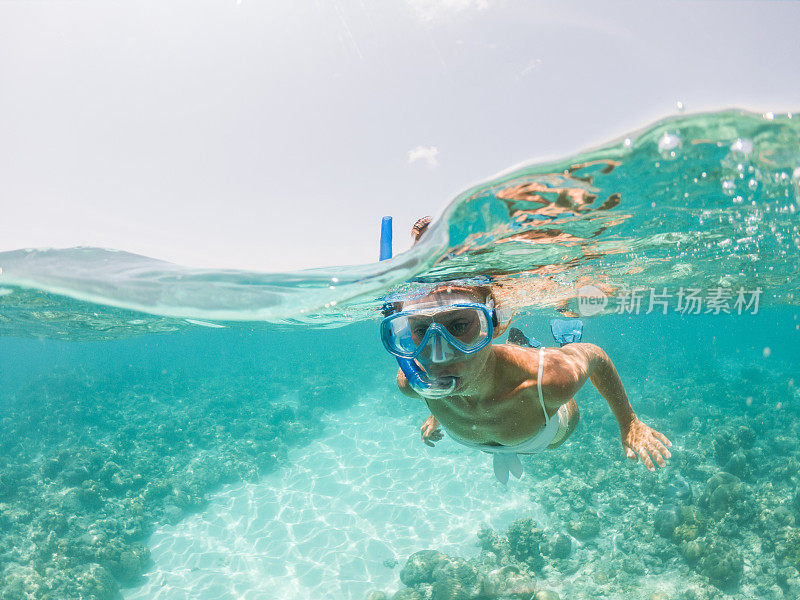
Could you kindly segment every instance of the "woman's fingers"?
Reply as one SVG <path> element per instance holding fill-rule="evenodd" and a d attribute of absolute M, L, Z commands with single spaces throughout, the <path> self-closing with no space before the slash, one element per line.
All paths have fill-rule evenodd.
<path fill-rule="evenodd" d="M 432 447 L 435 446 L 433 442 L 441 440 L 443 438 L 443 434 L 439 428 L 434 428 L 427 424 L 421 427 L 421 435 L 423 442 L 427 445 Z"/>
<path fill-rule="evenodd" d="M 660 454 L 664 456 L 667 459 L 671 458 L 671 453 L 663 443 L 659 439 L 655 439 L 652 443 Z"/>
<path fill-rule="evenodd" d="M 665 436 L 661 433 L 655 430 L 652 430 L 654 436 L 659 440 L 665 444 L 666 446 L 671 447 L 672 445 L 671 441 Z"/>
<path fill-rule="evenodd" d="M 666 465 L 665 459 L 660 448 L 656 446 L 655 441 L 648 443 L 647 448 L 650 454 L 654 458 L 656 463 L 661 467 L 665 467 Z"/>
<path fill-rule="evenodd" d="M 640 446 L 638 453 L 642 460 L 646 466 L 650 471 L 656 471 L 653 463 L 645 448 Z"/>

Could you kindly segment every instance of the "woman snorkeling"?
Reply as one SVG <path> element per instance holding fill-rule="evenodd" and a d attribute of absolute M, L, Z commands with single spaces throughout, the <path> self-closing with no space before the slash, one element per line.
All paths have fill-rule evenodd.
<path fill-rule="evenodd" d="M 440 425 L 456 442 L 493 454 L 495 476 L 505 484 L 510 474 L 521 477 L 522 467 L 517 454 L 528 454 L 559 447 L 577 427 L 579 412 L 574 397 L 587 381 L 591 382 L 606 400 L 618 423 L 623 447 L 628 458 L 641 461 L 653 472 L 655 463 L 663 467 L 671 456 L 669 439 L 636 418 L 614 364 L 600 347 L 589 343 L 569 343 L 560 348 L 534 348 L 513 344 L 494 344 L 493 340 L 505 331 L 511 318 L 498 305 L 491 285 L 467 281 L 437 283 L 419 297 L 392 304 L 381 324 L 381 337 L 386 349 L 398 358 L 401 368 L 396 378 L 402 394 L 424 400 L 431 413 L 421 428 L 422 440 L 431 446 L 443 437 Z M 431 218 L 426 217 L 417 222 L 412 231 L 415 241 L 423 234 Z"/>

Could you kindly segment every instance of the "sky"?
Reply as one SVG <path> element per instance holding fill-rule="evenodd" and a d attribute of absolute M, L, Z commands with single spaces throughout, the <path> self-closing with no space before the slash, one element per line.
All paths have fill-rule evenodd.
<path fill-rule="evenodd" d="M 799 43 L 800 2 L 638 1 L 367 0 L 218 1 L 1 0 L 0 5 L 0 251 L 29 247 L 95 246 L 127 250 L 188 266 L 276 271 L 377 261 L 379 223 L 383 215 L 395 216 L 395 253 L 408 249 L 410 226 L 418 216 L 437 215 L 458 192 L 522 161 L 571 155 L 677 112 L 678 101 L 690 112 L 734 108 L 776 112 L 800 109 Z"/>

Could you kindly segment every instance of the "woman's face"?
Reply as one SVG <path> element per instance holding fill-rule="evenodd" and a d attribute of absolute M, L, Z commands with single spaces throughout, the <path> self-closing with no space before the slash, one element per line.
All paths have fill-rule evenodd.
<path fill-rule="evenodd" d="M 491 343 L 477 352 L 467 354 L 454 347 L 440 335 L 433 335 L 416 359 L 431 377 L 451 377 L 457 379 L 457 389 L 467 384 L 481 371 L 489 355 Z M 409 317 L 409 324 L 414 342 L 420 344 L 432 323 L 436 323 L 446 329 L 449 334 L 466 345 L 473 343 L 485 329 L 485 316 L 473 309 L 453 307 L 453 309 L 431 315 L 423 314 Z M 413 310 L 458 303 L 483 303 L 466 290 L 451 291 L 441 290 L 404 304 L 403 310 Z"/>

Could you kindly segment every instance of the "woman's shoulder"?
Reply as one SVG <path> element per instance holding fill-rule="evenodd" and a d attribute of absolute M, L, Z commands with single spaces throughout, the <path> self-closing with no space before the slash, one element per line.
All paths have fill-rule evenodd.
<path fill-rule="evenodd" d="M 539 352 L 538 348 L 527 347 L 510 344 L 494 344 L 493 348 L 499 363 L 505 370 L 512 371 L 517 371 L 522 374 L 527 374 L 531 375 L 535 378 L 538 371 Z"/>
<path fill-rule="evenodd" d="M 540 348 L 533 348 L 505 344 L 495 346 L 499 359 L 503 365 L 508 377 L 519 382 L 516 386 L 519 390 L 531 388 L 537 390 L 538 384 Z M 544 348 L 544 355 L 541 386 L 545 399 L 561 400 L 561 392 L 574 377 L 574 361 L 559 348 Z"/>

